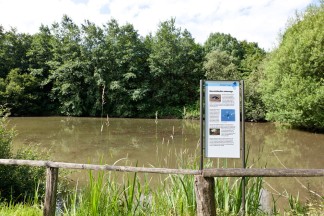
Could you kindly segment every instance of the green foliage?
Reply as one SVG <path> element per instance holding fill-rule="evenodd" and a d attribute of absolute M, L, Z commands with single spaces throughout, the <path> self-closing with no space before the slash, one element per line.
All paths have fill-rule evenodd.
<path fill-rule="evenodd" d="M 236 66 L 235 71 L 240 71 L 238 78 L 244 78 L 248 77 L 251 72 L 257 69 L 258 66 L 265 56 L 266 53 L 263 49 L 259 48 L 257 43 L 244 41 L 239 41 L 233 37 L 229 34 L 217 33 L 212 33 L 207 40 L 204 45 L 205 52 L 206 54 L 207 62 L 212 60 L 212 56 L 216 55 L 215 58 L 220 58 L 221 64 L 220 62 L 218 66 L 223 65 L 227 68 L 231 63 Z M 207 56 L 211 53 L 216 51 L 220 52 L 224 52 L 228 55 L 225 57 L 220 57 L 219 55 L 214 54 L 211 56 Z M 227 79 L 231 79 L 230 77 L 226 77 L 226 73 L 222 76 Z M 228 62 L 224 62 L 223 58 L 227 58 Z M 222 56 L 225 56 L 223 53 Z"/>
<path fill-rule="evenodd" d="M 261 97 L 263 97 L 262 96 L 259 90 L 260 86 L 260 81 L 262 77 L 262 67 L 260 67 L 250 73 L 249 77 L 245 79 L 245 99 L 244 103 L 245 107 L 245 116 L 246 120 L 257 122 L 261 121 L 265 121 L 266 111 L 266 109 Z"/>
<path fill-rule="evenodd" d="M 0 25 L 0 77 L 5 78 L 10 71 L 15 68 L 19 68 L 23 71 L 26 71 L 28 67 L 28 59 L 26 55 L 30 46 L 31 42 L 31 35 L 25 34 L 17 33 L 16 29 L 12 29 L 8 32 L 4 32 L 4 29 Z"/>
<path fill-rule="evenodd" d="M 193 38 L 187 30 L 183 31 L 175 26 L 175 20 L 172 19 L 161 23 L 155 35 L 151 39 L 151 52 L 148 59 L 152 80 L 150 84 L 150 89 L 152 89 L 152 98 L 151 102 L 158 107 L 179 107 L 181 110 L 184 105 L 193 103 L 197 100 L 198 96 L 199 81 L 203 76 L 201 68 L 202 57 L 203 57 L 202 49 L 199 45 L 195 43 Z"/>
<path fill-rule="evenodd" d="M 245 80 L 246 91 L 245 92 L 245 102 L 246 120 L 253 121 L 264 121 L 266 112 L 265 107 L 261 99 L 261 95 L 256 86 L 258 85 L 260 77 L 260 65 L 266 54 L 264 50 L 258 47 L 257 43 L 244 41 L 240 41 L 228 34 L 214 33 L 207 39 L 204 46 L 206 54 L 204 64 L 205 75 L 206 79 L 217 80 L 237 80 L 241 79 Z"/>
<path fill-rule="evenodd" d="M 106 50 L 109 51 L 109 66 L 103 75 L 105 84 L 107 87 L 107 111 L 113 115 L 128 117 L 137 116 L 141 113 L 145 112 L 149 109 L 148 98 L 150 97 L 149 78 L 148 65 L 147 60 L 149 53 L 145 45 L 134 28 L 130 23 L 123 26 L 119 26 L 116 20 L 111 20 L 108 24 L 105 30 L 106 34 L 105 38 Z"/>
<path fill-rule="evenodd" d="M 85 111 L 84 99 L 82 100 L 83 96 L 88 89 L 87 76 L 88 78 L 87 62 L 83 61 L 81 53 L 81 35 L 79 27 L 68 17 L 64 16 L 60 24 L 53 25 L 52 29 L 55 39 L 51 41 L 54 53 L 52 60 L 48 62 L 50 69 L 49 81 L 53 86 L 51 90 L 51 97 L 53 101 L 57 101 L 59 105 L 58 110 L 60 114 L 66 115 L 79 116 L 84 115 Z"/>
<path fill-rule="evenodd" d="M 0 158 L 4 158 L 9 157 L 9 159 L 12 155 L 11 150 L 11 146 L 12 140 L 15 134 L 13 129 L 8 129 L 8 127 L 7 116 L 9 115 L 7 111 L 5 111 L 3 107 L 0 107 L 0 143 L 1 145 Z"/>
<path fill-rule="evenodd" d="M 13 115 L 46 115 L 101 116 L 105 115 L 123 117 L 153 117 L 157 110 L 163 117 L 183 117 L 183 107 L 191 107 L 196 103 L 199 97 L 199 80 L 205 78 L 203 64 L 205 52 L 211 57 L 204 63 L 209 73 L 214 73 L 217 63 L 226 74 L 219 72 L 217 76 L 226 79 L 246 76 L 257 66 L 259 49 L 255 43 L 240 42 L 232 36 L 219 33 L 212 34 L 203 47 L 197 44 L 187 30 L 182 30 L 175 26 L 175 18 L 161 23 L 155 33 L 142 38 L 130 23 L 120 26 L 116 20 L 112 19 L 104 27 L 99 27 L 87 20 L 80 26 L 76 25 L 69 16 L 64 15 L 60 23 L 53 23 L 50 27 L 42 25 L 35 35 L 19 34 L 13 29 L 7 32 L 1 27 L 0 36 L 0 101 L 10 107 Z M 213 59 L 213 54 L 208 53 L 220 51 L 219 58 Z M 207 73 L 209 78 L 216 77 Z M 222 60 L 222 64 L 218 64 L 217 60 Z"/>
<path fill-rule="evenodd" d="M 0 165 L 0 196 L 1 200 L 9 201 L 14 203 L 22 201 L 31 200 L 35 200 L 35 190 L 39 190 L 38 191 L 37 195 L 42 196 L 45 187 L 44 183 L 45 173 L 45 169 L 41 168 L 25 166 L 19 166 L 17 167 L 4 165 Z M 0 120 L 0 158 L 7 159 L 13 158 L 14 159 L 29 159 L 33 160 L 41 158 L 41 153 L 36 153 L 36 150 L 29 147 L 20 150 L 16 153 L 12 153 L 12 140 L 15 134 L 14 130 L 8 128 L 7 118 L 7 114 L 1 107 L 0 112 L 1 119 Z"/>
<path fill-rule="evenodd" d="M 45 63 L 36 68 L 36 64 L 43 61 L 45 57 L 36 62 L 39 55 L 35 52 L 32 52 L 37 37 L 32 37 L 29 35 L 23 34 L 19 34 L 14 30 L 0 34 L 0 72 L 1 76 L 5 82 L 6 88 L 1 88 L 0 91 L 0 99 L 2 104 L 6 104 L 11 108 L 11 112 L 15 115 L 40 115 L 45 113 L 46 108 L 50 104 L 45 100 L 46 96 L 43 91 L 42 82 L 45 82 L 44 77 L 39 75 L 45 70 Z M 44 43 L 37 47 L 41 50 L 40 46 L 44 46 Z M 43 54 L 47 52 L 46 49 Z"/>
<path fill-rule="evenodd" d="M 149 214 L 152 208 L 149 204 L 148 199 L 150 197 L 146 179 L 144 183 L 140 183 L 140 180 L 136 173 L 131 178 L 130 175 L 123 179 L 123 183 L 119 184 L 116 176 L 112 175 L 112 173 L 105 174 L 101 171 L 95 175 L 91 172 L 89 172 L 89 183 L 84 190 L 82 190 L 80 194 L 77 187 L 72 194 L 69 194 L 64 205 L 63 215 L 140 215 Z"/>
<path fill-rule="evenodd" d="M 206 55 L 206 60 L 204 63 L 204 69 L 206 70 L 205 77 L 210 80 L 236 80 L 240 79 L 240 76 L 237 65 L 237 59 L 226 52 L 224 51 L 223 51 L 216 50 L 212 51 Z"/>
<path fill-rule="evenodd" d="M 189 32 L 175 26 L 175 18 L 160 23 L 156 33 L 141 37 L 131 24 L 119 25 L 114 18 L 101 27 L 99 27 L 87 20 L 79 26 L 65 14 L 60 23 L 53 23 L 50 27 L 42 25 L 38 33 L 31 35 L 18 33 L 14 28 L 7 32 L 0 25 L 0 102 L 10 107 L 13 115 L 53 115 L 92 116 L 144 117 L 153 117 L 156 110 L 163 117 L 183 117 L 183 107 L 189 107 L 188 112 L 197 112 L 195 105 L 199 97 L 199 79 L 217 79 L 221 80 L 244 79 L 246 84 L 246 119 L 252 121 L 270 120 L 288 124 L 297 127 L 319 130 L 323 130 L 323 64 L 323 1 L 319 5 L 310 7 L 304 14 L 300 14 L 290 22 L 289 26 L 282 36 L 281 45 L 270 54 L 264 64 L 260 64 L 266 58 L 266 53 L 256 43 L 238 40 L 229 34 L 212 33 L 202 46 L 196 43 Z"/>
<path fill-rule="evenodd" d="M 7 106 L 11 108 L 11 112 L 15 113 L 19 113 L 22 115 L 31 115 L 39 113 L 42 108 L 36 103 L 39 101 L 39 97 L 38 93 L 40 92 L 39 81 L 36 77 L 30 74 L 24 73 L 19 70 L 21 69 L 14 69 L 9 72 L 6 78 L 5 82 L 6 86 L 3 92 L 3 101 Z"/>
<path fill-rule="evenodd" d="M 54 37 L 51 33 L 49 27 L 41 25 L 39 32 L 33 35 L 31 45 L 26 55 L 28 56 L 29 64 L 28 73 L 37 79 L 38 83 L 38 91 L 34 93 L 37 97 L 37 101 L 33 103 L 34 106 L 39 105 L 40 109 L 33 113 L 29 113 L 29 115 L 44 115 L 55 114 L 56 110 L 58 109 L 58 105 L 54 103 L 50 96 L 53 85 L 49 78 L 50 72 L 50 63 L 53 58 L 53 43 Z"/>
<path fill-rule="evenodd" d="M 307 128 L 311 130 L 324 130 L 324 78 L 323 74 L 324 68 L 324 60 L 323 56 L 324 50 L 324 33 L 323 29 L 324 17 L 324 4 L 322 3 L 318 6 L 310 6 L 302 15 L 298 15 L 292 24 L 288 27 L 283 35 L 280 46 L 272 52 L 264 68 L 264 76 L 260 88 L 263 100 L 268 112 L 266 116 L 268 120 L 286 123 L 294 127 Z"/>
<path fill-rule="evenodd" d="M 106 174 L 99 172 L 95 175 L 89 171 L 89 182 L 84 189 L 80 191 L 76 188 L 66 201 L 63 215 L 163 215 L 196 215 L 196 197 L 194 187 L 194 176 L 188 175 L 174 175 L 160 176 L 158 182 L 150 183 L 145 175 L 143 179 L 139 174 L 125 174 L 121 176 L 110 172 Z M 221 215 L 238 215 L 241 209 L 242 182 L 240 177 L 233 181 L 229 178 L 216 178 L 215 185 L 215 193 L 217 212 Z M 260 195 L 262 187 L 262 178 L 246 178 L 246 211 L 248 215 L 265 215 L 260 209 Z M 190 155 L 189 158 L 184 157 L 185 151 L 173 155 L 177 158 L 178 167 L 184 169 L 198 169 L 198 158 L 194 155 Z M 207 160 L 206 168 L 211 167 L 212 163 Z"/>
<path fill-rule="evenodd" d="M 243 59 L 244 51 L 240 43 L 237 39 L 233 37 L 229 34 L 219 33 L 211 33 L 204 45 L 205 53 L 209 53 L 216 50 L 223 51 L 227 53 L 235 58 L 239 60 Z"/>
<path fill-rule="evenodd" d="M 300 214 L 305 215 L 307 211 L 307 210 L 306 206 L 302 205 L 300 201 L 299 200 L 299 196 L 298 194 L 296 198 L 291 195 L 289 195 L 288 201 L 290 209 L 291 209 L 291 211 L 294 215 L 296 214 Z"/>
<path fill-rule="evenodd" d="M 11 216 L 15 215 L 24 216 L 39 216 L 43 215 L 43 211 L 42 210 L 38 205 L 28 204 L 14 204 L 10 203 L 9 205 L 5 203 L 0 203 L 0 215 L 5 216 Z"/>
<path fill-rule="evenodd" d="M 187 119 L 199 119 L 200 117 L 200 104 L 198 100 L 196 103 L 190 106 L 186 107 L 183 108 L 182 118 Z"/>
<path fill-rule="evenodd" d="M 244 52 L 243 58 L 241 59 L 239 69 L 241 72 L 244 79 L 248 78 L 251 74 L 253 72 L 258 70 L 261 62 L 263 61 L 266 56 L 266 52 L 263 49 L 259 48 L 257 43 L 243 41 L 239 43 L 241 45 Z"/>

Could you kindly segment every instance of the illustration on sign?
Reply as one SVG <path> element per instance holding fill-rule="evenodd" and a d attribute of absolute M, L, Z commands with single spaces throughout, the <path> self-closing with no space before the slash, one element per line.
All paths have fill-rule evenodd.
<path fill-rule="evenodd" d="M 235 158 L 240 158 L 240 119 L 239 82 L 237 81 L 205 81 L 205 95 L 206 133 L 206 152 L 205 150 L 206 157 Z"/>

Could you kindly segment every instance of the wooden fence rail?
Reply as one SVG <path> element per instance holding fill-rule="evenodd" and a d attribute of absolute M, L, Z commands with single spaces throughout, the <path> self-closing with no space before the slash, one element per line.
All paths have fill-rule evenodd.
<path fill-rule="evenodd" d="M 324 169 L 269 169 L 245 168 L 247 169 L 239 168 L 229 168 L 205 169 L 201 170 L 183 169 L 153 168 L 140 167 L 122 166 L 106 165 L 84 164 L 59 162 L 47 161 L 21 160 L 9 159 L 0 159 L 0 165 L 25 165 L 30 166 L 47 167 L 45 200 L 44 205 L 43 215 L 48 216 L 55 216 L 56 200 L 56 195 L 58 176 L 58 168 L 71 169 L 100 170 L 110 171 L 133 172 L 167 174 L 190 175 L 195 175 L 195 188 L 197 200 L 197 215 L 215 215 L 216 213 L 213 196 L 214 192 L 214 177 L 324 177 Z"/>
<path fill-rule="evenodd" d="M 86 164 L 72 163 L 58 162 L 46 161 L 26 160 L 4 159 L 0 159 L 0 164 L 7 165 L 22 165 L 44 167 L 72 169 L 99 170 L 129 172 L 149 173 L 168 174 L 195 175 L 202 175 L 205 177 L 324 177 L 324 169 L 275 169 L 253 168 L 219 168 L 205 169 L 202 171 L 199 170 L 185 169 L 153 168 L 140 167 L 122 166 L 104 165 Z"/>
<path fill-rule="evenodd" d="M 102 165 L 86 164 L 70 163 L 60 162 L 44 161 L 24 160 L 4 159 L 0 159 L 0 164 L 9 165 L 23 165 L 43 167 L 63 168 L 66 169 L 74 169 L 97 170 L 115 171 L 126 172 L 137 172 L 148 173 L 171 174 L 177 174 L 192 175 L 196 175 L 201 174 L 201 171 L 197 170 L 183 169 L 178 169 L 156 168 L 135 167 L 127 166 L 122 166 Z"/>

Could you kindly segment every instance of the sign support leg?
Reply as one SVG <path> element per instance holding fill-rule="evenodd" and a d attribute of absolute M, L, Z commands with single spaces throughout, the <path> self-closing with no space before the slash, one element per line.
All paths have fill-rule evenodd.
<path fill-rule="evenodd" d="M 242 166 L 245 170 L 246 167 L 245 152 L 245 117 L 244 100 L 244 80 L 241 80 L 241 112 L 242 120 L 241 118 L 242 141 Z M 244 216 L 245 214 L 245 177 L 242 177 L 242 215 Z"/>
<path fill-rule="evenodd" d="M 203 169 L 203 164 L 204 150 L 203 133 L 204 129 L 203 127 L 204 117 L 203 112 L 204 114 L 203 107 L 203 85 L 204 81 L 202 80 L 200 80 L 200 145 L 201 149 L 200 162 L 200 169 L 201 173 Z"/>

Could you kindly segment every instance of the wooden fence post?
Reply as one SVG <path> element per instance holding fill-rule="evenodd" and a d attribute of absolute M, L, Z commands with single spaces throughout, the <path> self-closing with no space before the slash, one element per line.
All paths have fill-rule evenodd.
<path fill-rule="evenodd" d="M 46 184 L 45 199 L 44 204 L 43 215 L 46 216 L 55 216 L 56 204 L 57 187 L 58 175 L 58 168 L 48 167 L 47 166 Z"/>
<path fill-rule="evenodd" d="M 215 184 L 214 177 L 204 177 L 201 175 L 195 175 L 195 191 L 196 195 L 197 211 L 197 216 L 207 216 L 205 215 L 211 216 L 215 216 L 216 214 L 215 201 Z"/>

